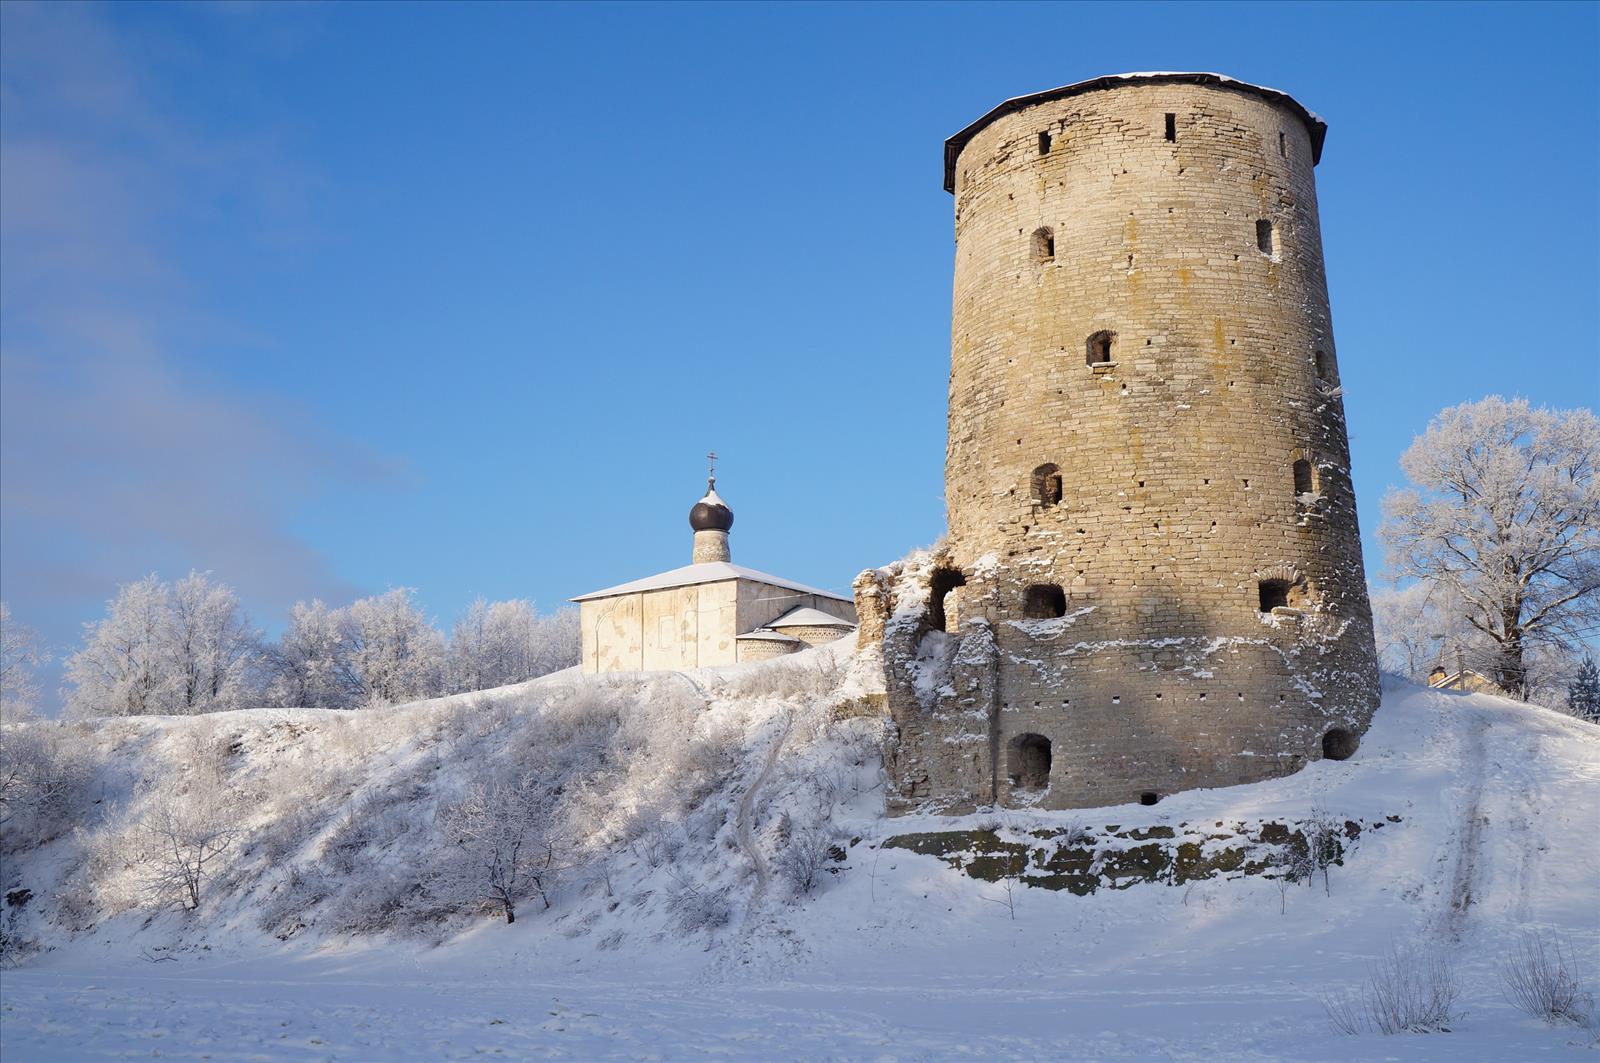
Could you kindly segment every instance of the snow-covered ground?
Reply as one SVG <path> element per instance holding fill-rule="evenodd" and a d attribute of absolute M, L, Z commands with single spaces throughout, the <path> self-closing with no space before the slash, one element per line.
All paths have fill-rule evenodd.
<path fill-rule="evenodd" d="M 173 755 L 197 725 L 244 745 L 234 784 L 257 795 L 253 838 L 295 811 L 305 819 L 303 843 L 248 847 L 199 912 L 157 911 L 110 880 L 74 910 L 89 927 L 71 931 L 46 900 L 31 903 L 22 931 L 43 947 L 0 975 L 0 1053 L 7 1062 L 148 1057 L 230 1060 L 639 1059 L 808 1059 L 1515 1060 L 1594 1059 L 1594 1031 L 1531 1020 L 1501 999 L 1498 965 L 1526 932 L 1560 933 L 1596 987 L 1600 974 L 1600 728 L 1504 699 L 1392 685 L 1357 756 L 1268 783 L 1175 795 L 1153 807 L 882 819 L 871 721 L 828 722 L 823 699 L 762 680 L 763 668 L 650 678 L 628 688 L 628 712 L 661 712 L 702 745 L 674 761 L 653 733 L 627 746 L 651 760 L 587 785 L 603 810 L 587 812 L 593 845 L 552 893 L 550 910 L 526 902 L 513 925 L 469 912 L 422 931 L 348 933 L 352 898 L 310 900 L 292 932 L 259 914 L 286 893 L 292 867 L 329 861 L 331 836 L 315 793 L 285 792 L 296 778 L 334 789 L 333 804 L 347 810 L 369 794 L 404 790 L 398 809 L 417 820 L 518 732 L 519 721 L 596 682 L 564 676 L 494 693 L 463 716 L 464 698 L 396 709 L 366 721 L 315 713 L 235 713 L 220 721 L 122 721 L 103 727 L 101 777 L 116 763 L 143 780 L 142 764 Z M 1316 806 L 1340 820 L 1381 821 L 1331 873 L 1331 890 L 1252 877 L 1072 894 L 981 882 L 929 856 L 877 844 L 899 833 L 998 826 L 1002 835 L 1071 823 L 1127 827 L 1304 818 Z M 1345 1036 L 1330 1028 L 1322 998 L 1360 986 L 1371 963 L 1392 947 L 1429 949 L 1448 959 L 1462 981 L 1461 1015 L 1447 1033 Z M 5 874 L 45 897 L 94 869 L 67 835 L 19 855 Z M 821 830 L 848 852 L 808 895 L 795 888 L 792 839 Z M 356 877 L 378 864 L 428 859 L 421 826 L 364 840 Z M 102 802 L 138 805 L 139 782 L 103 788 Z M 793 659 L 826 676 L 826 651 Z"/>

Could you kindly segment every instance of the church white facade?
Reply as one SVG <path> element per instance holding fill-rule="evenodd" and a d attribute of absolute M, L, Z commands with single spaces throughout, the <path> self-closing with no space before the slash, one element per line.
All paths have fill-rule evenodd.
<path fill-rule="evenodd" d="M 732 564 L 727 540 L 733 521 L 732 511 L 716 493 L 714 476 L 709 477 L 707 494 L 691 509 L 690 522 L 695 534 L 691 565 L 572 598 L 579 605 L 582 634 L 582 671 L 589 674 L 624 671 L 678 670 L 725 665 L 774 657 L 838 638 L 855 631 L 855 608 L 851 598 Z"/>

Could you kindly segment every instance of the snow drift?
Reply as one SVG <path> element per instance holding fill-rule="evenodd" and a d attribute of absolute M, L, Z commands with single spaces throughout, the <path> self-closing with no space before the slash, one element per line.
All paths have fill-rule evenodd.
<path fill-rule="evenodd" d="M 1441 693 L 1395 682 L 1357 756 L 1260 784 L 1177 794 L 1156 805 L 1055 812 L 999 810 L 970 817 L 882 817 L 881 719 L 836 719 L 849 647 L 837 645 L 750 667 L 615 677 L 555 676 L 496 690 L 371 711 L 251 710 L 194 718 L 133 718 L 7 732 L 8 749 L 25 749 L 34 799 L 8 801 L 3 880 L 7 969 L 0 1044 L 9 1059 L 100 1058 L 159 1037 L 164 1055 L 299 1058 L 443 1058 L 480 1052 L 582 1058 L 695 1055 L 906 1058 L 994 1057 L 1341 1059 L 1375 1054 L 1377 1033 L 1339 1034 L 1325 1003 L 1359 991 L 1371 965 L 1396 951 L 1447 964 L 1460 989 L 1447 1034 L 1383 1039 L 1382 1055 L 1413 1060 L 1582 1055 L 1593 1031 L 1540 1023 L 1509 1006 L 1501 992 L 1501 961 L 1532 933 L 1560 941 L 1591 982 L 1596 965 L 1600 728 L 1504 699 Z M 1258 873 L 1080 891 L 1032 888 L 1025 873 L 973 877 L 959 861 L 906 848 L 906 836 L 984 832 L 1028 861 L 1047 837 L 1181 837 L 1201 827 L 1301 823 L 1318 815 L 1371 828 L 1312 884 L 1265 860 Z"/>

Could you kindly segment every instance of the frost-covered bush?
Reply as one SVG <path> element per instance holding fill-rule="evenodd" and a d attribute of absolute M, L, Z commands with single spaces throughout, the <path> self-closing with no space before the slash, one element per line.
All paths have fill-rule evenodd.
<path fill-rule="evenodd" d="M 35 846 L 68 829 L 92 777 L 92 765 L 80 736 L 67 724 L 35 719 L 20 723 L 0 725 L 0 853 Z"/>
<path fill-rule="evenodd" d="M 804 896 L 813 892 L 821 883 L 827 867 L 839 846 L 839 836 L 825 826 L 814 825 L 801 827 L 791 830 L 775 864 L 775 869 L 789 884 L 796 896 Z"/>
<path fill-rule="evenodd" d="M 714 889 L 685 882 L 668 892 L 667 909 L 674 917 L 677 930 L 686 934 L 718 929 L 727 925 L 732 920 L 733 908 L 726 888 Z"/>
<path fill-rule="evenodd" d="M 1461 991 L 1453 968 L 1443 955 L 1435 951 L 1394 947 L 1368 967 L 1368 979 L 1359 990 L 1324 997 L 1323 1003 L 1334 1030 L 1351 1035 L 1369 1031 L 1384 1034 L 1445 1032 L 1461 1017 L 1456 1005 Z"/>
<path fill-rule="evenodd" d="M 1583 983 L 1581 967 L 1574 956 L 1572 946 L 1558 937 L 1535 932 L 1523 937 L 1499 967 L 1502 991 L 1507 1001 L 1531 1016 L 1556 1024 L 1588 1025 L 1594 1017 L 1595 1000 Z"/>

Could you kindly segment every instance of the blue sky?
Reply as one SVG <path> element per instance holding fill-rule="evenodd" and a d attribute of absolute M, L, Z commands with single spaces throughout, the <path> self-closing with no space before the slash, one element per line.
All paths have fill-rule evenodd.
<path fill-rule="evenodd" d="M 239 589 L 261 624 L 275 630 L 291 602 L 411 586 L 444 624 L 474 597 L 532 597 L 542 604 L 688 562 L 687 509 L 701 491 L 706 450 L 722 453 L 720 486 L 736 511 L 735 560 L 831 589 L 940 535 L 952 252 L 951 198 L 941 189 L 941 141 L 1004 98 L 1125 69 L 1211 69 L 1288 91 L 1331 123 L 1317 184 L 1369 572 L 1382 568 L 1373 533 L 1400 452 L 1440 407 L 1500 392 L 1560 406 L 1596 405 L 1600 389 L 1599 9 L 1595 5 L 608 6 L 5 4 L 0 15 L 0 588 L 16 616 L 68 648 L 117 582 L 206 568 Z"/>

